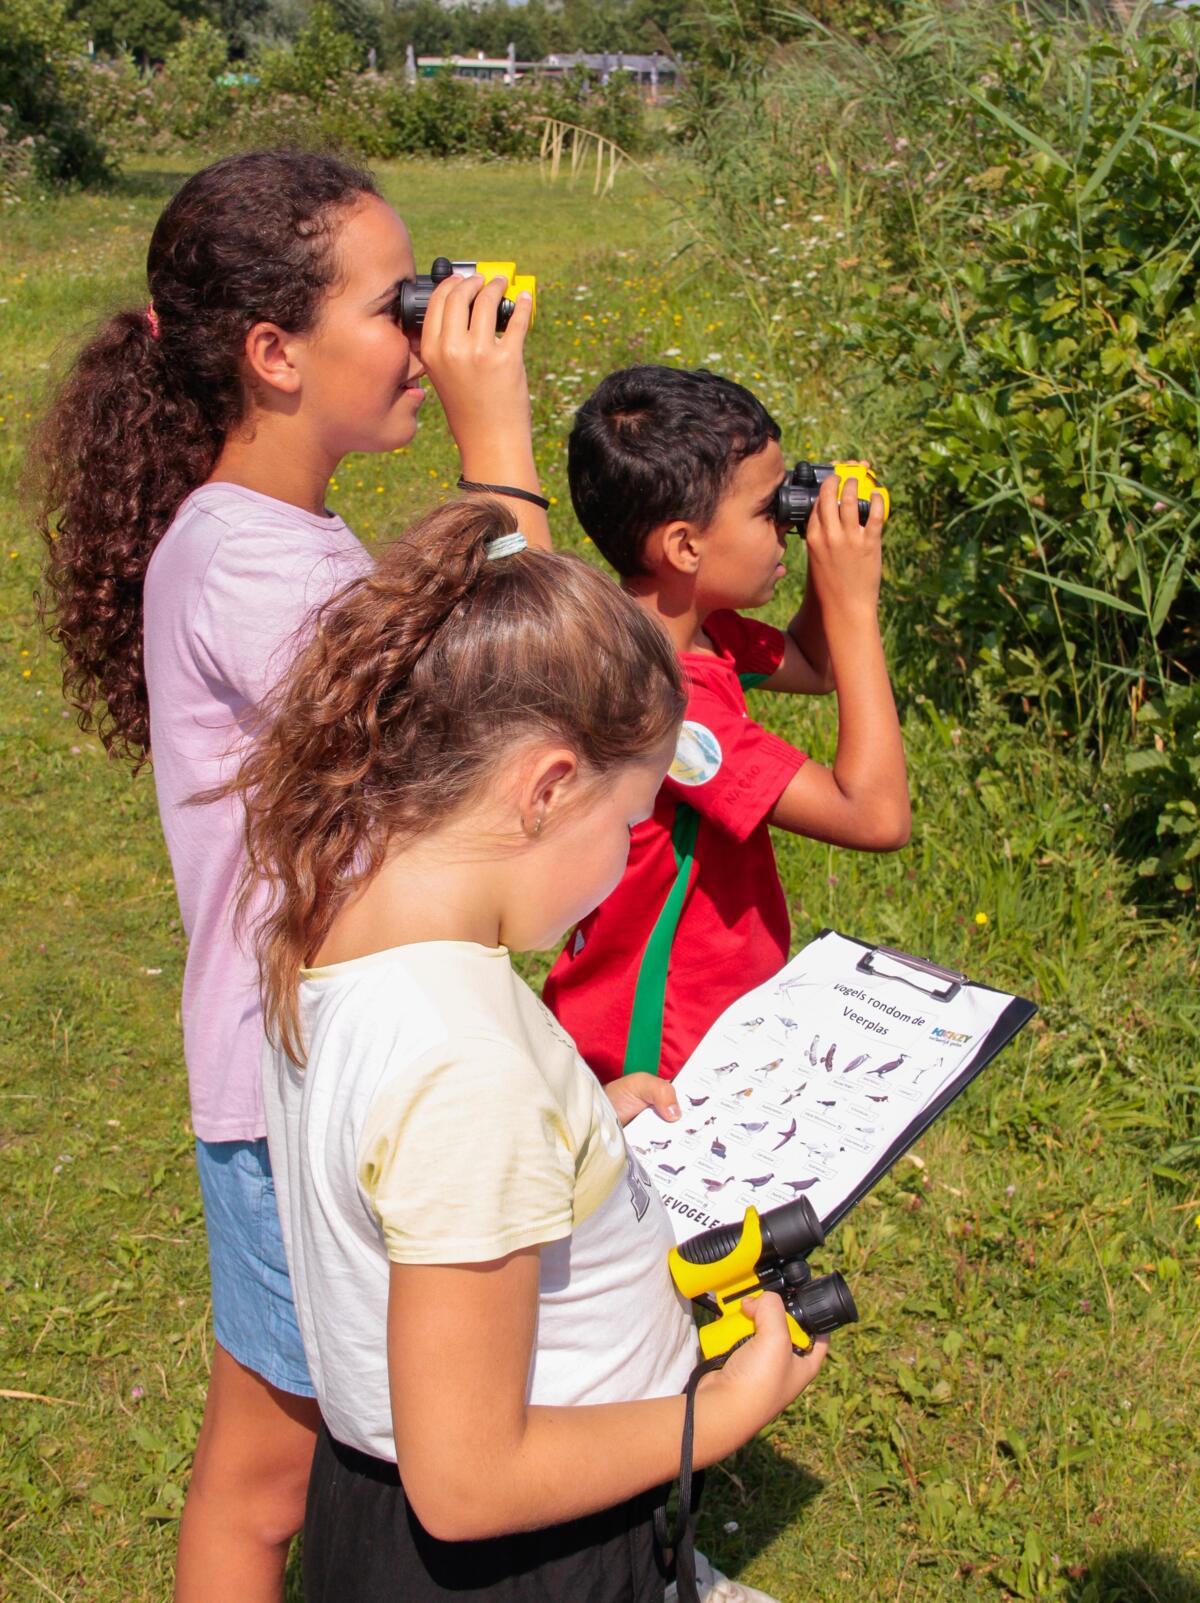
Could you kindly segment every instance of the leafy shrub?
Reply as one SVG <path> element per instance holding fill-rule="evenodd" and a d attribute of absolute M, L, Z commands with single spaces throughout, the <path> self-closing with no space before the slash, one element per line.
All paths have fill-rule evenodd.
<path fill-rule="evenodd" d="M 947 544 L 934 575 L 956 640 L 988 646 L 994 669 L 1014 692 L 1036 696 L 1053 718 L 1102 741 L 1127 716 L 1131 685 L 1158 689 L 1200 667 L 1200 596 L 1192 554 L 1197 544 L 1200 443 L 1198 439 L 1196 205 L 1200 192 L 1200 113 L 1180 91 L 1197 66 L 1195 30 L 1179 25 L 1140 40 L 1102 36 L 1069 56 L 1046 34 L 1020 39 L 997 60 L 999 82 L 980 103 L 996 126 L 987 164 L 986 231 L 949 286 L 960 302 L 961 340 L 942 370 L 924 458 L 933 491 L 944 490 L 944 524 L 961 538 Z M 1016 599 L 995 623 L 1000 585 Z M 968 572 L 990 577 L 988 585 L 963 582 Z"/>
<path fill-rule="evenodd" d="M 87 76 L 89 100 L 94 121 L 129 152 L 201 138 L 214 149 L 285 143 L 333 147 L 366 159 L 390 159 L 411 154 L 533 158 L 540 152 L 544 117 L 556 117 L 602 134 L 634 153 L 645 147 L 647 135 L 642 100 L 629 77 L 614 73 L 605 87 L 584 71 L 560 80 L 524 80 L 512 87 L 482 85 L 444 75 L 408 84 L 402 75 L 358 71 L 360 45 L 338 29 L 332 9 L 318 4 L 294 46 L 266 46 L 242 74 L 225 73 L 224 38 L 207 22 L 189 24 L 157 73 L 141 74 L 128 56 L 92 67 Z"/>
<path fill-rule="evenodd" d="M 1167 684 L 1160 696 L 1147 701 L 1140 709 L 1137 744 L 1125 753 L 1121 785 L 1128 806 L 1121 824 L 1125 848 L 1145 877 L 1170 884 L 1176 891 L 1200 897 L 1200 686 Z"/>
<path fill-rule="evenodd" d="M 224 117 L 228 95 L 219 80 L 226 67 L 228 52 L 225 36 L 206 19 L 185 24 L 179 40 L 167 53 L 162 74 L 170 85 L 168 128 L 178 138 L 189 140 L 204 136 L 218 126 Z"/>
<path fill-rule="evenodd" d="M 111 58 L 99 58 L 90 65 L 84 76 L 84 90 L 90 119 L 105 140 L 126 150 L 140 148 L 158 128 L 159 101 L 153 77 L 139 68 L 131 55 L 126 52 Z"/>
<path fill-rule="evenodd" d="M 914 3 L 888 45 L 863 50 L 826 36 L 730 83 L 692 124 L 708 197 L 699 225 L 743 280 L 768 363 L 802 395 L 814 372 L 834 375 L 848 392 L 856 436 L 841 446 L 873 452 L 901 494 L 887 549 L 901 602 L 895 616 L 900 683 L 961 703 L 1001 695 L 1014 714 L 1105 759 L 1114 744 L 1126 843 L 1162 887 L 1197 891 L 1195 677 L 1200 666 L 1200 589 L 1198 571 L 1200 465 L 1196 218 L 1200 191 L 1199 30 L 1193 17 L 1148 15 L 1120 30 L 1062 18 L 1034 26 L 1019 13 Z"/>
<path fill-rule="evenodd" d="M 317 101 L 327 94 L 337 94 L 343 90 L 343 79 L 361 65 L 362 49 L 353 37 L 340 29 L 332 6 L 319 0 L 292 46 L 278 46 L 262 51 L 254 63 L 263 96 L 283 95 L 298 96 Z"/>
<path fill-rule="evenodd" d="M 116 55 L 127 51 L 143 65 L 161 61 L 167 52 L 180 38 L 185 25 L 201 16 L 206 8 L 203 0 L 71 0 L 71 14 L 77 18 L 98 51 Z"/>
<path fill-rule="evenodd" d="M 83 84 L 82 39 L 77 28 L 68 21 L 61 0 L 0 0 L 0 194 L 15 194 L 24 184 L 103 183 L 110 174 L 109 155 L 89 116 Z"/>

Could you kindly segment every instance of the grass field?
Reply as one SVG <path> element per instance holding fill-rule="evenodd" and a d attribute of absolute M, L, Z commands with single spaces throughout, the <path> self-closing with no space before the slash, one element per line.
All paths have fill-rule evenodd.
<path fill-rule="evenodd" d="M 1039 1000 L 1039 1019 L 832 1239 L 824 1258 L 849 1276 L 862 1314 L 811 1391 L 761 1438 L 711 1476 L 701 1536 L 718 1563 L 790 1603 L 1050 1597 L 1081 1603 L 1200 1603 L 1200 1463 L 1192 1399 L 1200 1372 L 1200 1176 L 1175 1149 L 1195 1135 L 1200 1019 L 1195 930 L 1146 918 L 1111 853 L 1102 791 L 1089 773 L 983 710 L 965 727 L 921 700 L 904 710 L 916 799 L 914 841 L 904 853 L 877 861 L 786 839 L 779 850 L 799 942 L 824 925 L 908 946 Z M 132 781 L 62 709 L 55 658 L 40 638 L 32 600 L 40 552 L 14 487 L 28 429 L 73 338 L 105 308 L 144 299 L 143 252 L 155 215 L 183 172 L 144 166 L 107 196 L 77 196 L 5 213 L 0 261 L 0 720 L 6 849 L 0 873 L 0 1597 L 130 1603 L 167 1596 L 176 1526 L 204 1395 L 209 1333 L 204 1240 L 179 1046 L 178 998 L 184 947 L 149 774 Z M 708 363 L 766 389 L 794 452 L 859 445 L 831 397 L 787 394 L 759 371 L 732 299 L 715 279 L 670 259 L 679 230 L 665 201 L 635 178 L 620 180 L 615 201 L 544 186 L 533 169 L 423 165 L 386 169 L 384 185 L 410 223 L 420 265 L 439 251 L 509 256 L 540 275 L 542 301 L 531 357 L 538 448 L 559 539 L 572 542 L 561 451 L 573 406 L 603 371 L 641 357 Z M 330 498 L 365 538 L 376 539 L 453 483 L 455 463 L 434 407 L 414 448 L 400 456 L 347 461 Z M 819 753 L 832 749 L 831 710 L 759 701 L 763 719 Z"/>

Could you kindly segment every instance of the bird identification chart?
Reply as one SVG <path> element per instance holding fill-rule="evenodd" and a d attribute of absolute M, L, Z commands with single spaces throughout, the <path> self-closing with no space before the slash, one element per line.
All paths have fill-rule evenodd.
<path fill-rule="evenodd" d="M 1035 1012 L 1034 1004 L 968 981 L 964 976 L 894 949 L 871 946 L 826 929 L 766 983 L 742 997 L 718 1019 L 674 1080 L 682 1117 L 670 1126 L 649 1109 L 630 1122 L 625 1135 L 667 1205 L 677 1240 L 737 1219 L 751 1202 L 762 1212 L 805 1195 L 828 1230 L 862 1197 Z"/>

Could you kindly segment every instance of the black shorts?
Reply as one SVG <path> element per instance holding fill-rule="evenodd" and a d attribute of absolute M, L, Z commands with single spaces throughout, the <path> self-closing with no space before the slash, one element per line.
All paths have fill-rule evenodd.
<path fill-rule="evenodd" d="M 396 1467 L 335 1442 L 322 1424 L 317 1442 L 308 1493 L 303 1542 L 304 1597 L 307 1603 L 441 1603 L 461 1599 L 471 1603 L 662 1603 L 666 1580 L 657 1558 L 653 1535 L 653 1515 L 666 1491 L 648 1493 L 616 1508 L 534 1532 L 475 1542 L 442 1542 L 428 1535 L 408 1506 Z"/>

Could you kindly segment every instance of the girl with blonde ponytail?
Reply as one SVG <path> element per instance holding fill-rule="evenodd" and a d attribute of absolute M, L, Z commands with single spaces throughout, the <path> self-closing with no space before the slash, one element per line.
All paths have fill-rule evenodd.
<path fill-rule="evenodd" d="M 195 809 L 189 799 L 218 785 L 313 607 L 371 564 L 366 551 L 324 503 L 328 483 L 345 453 L 390 451 L 412 442 L 428 375 L 442 402 L 466 478 L 523 489 L 531 536 L 549 544 L 547 524 L 526 500 L 537 493 L 523 352 L 531 305 L 522 299 L 503 337 L 494 332 L 503 281 L 451 279 L 434 294 L 417 344 L 398 318 L 399 288 L 415 274 L 408 230 L 364 171 L 327 155 L 280 149 L 233 156 L 195 173 L 166 206 L 149 243 L 146 300 L 109 318 L 80 352 L 42 428 L 35 464 L 47 550 L 45 616 L 64 653 L 64 687 L 85 726 L 137 770 L 150 758 L 189 946 L 181 1012 L 210 1263 L 215 1344 L 206 1410 L 181 1524 L 175 1591 L 176 1603 L 279 1603 L 289 1542 L 300 1524 L 318 1416 L 291 1299 L 266 1146 L 258 1067 L 262 1028 L 253 955 L 234 938 L 233 901 L 242 859 L 242 818 L 229 800 Z"/>
<path fill-rule="evenodd" d="M 675 654 L 660 626 L 594 568 L 575 557 L 531 549 L 502 506 L 448 505 L 417 524 L 321 611 L 312 641 L 291 664 L 233 788 L 245 803 L 248 857 L 241 909 L 255 919 L 268 1035 L 262 1078 L 271 1153 L 299 1318 L 322 1419 L 305 1516 L 304 1559 L 306 1603 L 662 1603 L 666 1581 L 652 1541 L 657 1491 L 678 1472 L 684 1405 L 680 1391 L 696 1360 L 695 1331 L 666 1270 L 672 1235 L 661 1200 L 625 1145 L 621 1125 L 647 1105 L 669 1120 L 680 1114 L 669 1082 L 635 1074 L 603 1089 L 545 1007 L 514 970 L 510 952 L 546 948 L 611 890 L 624 870 L 631 826 L 648 815 L 672 754 L 685 702 Z M 810 1382 L 825 1350 L 795 1358 L 778 1298 L 761 1298 L 756 1335 L 698 1390 L 694 1462 L 707 1465 L 745 1442 Z"/>

